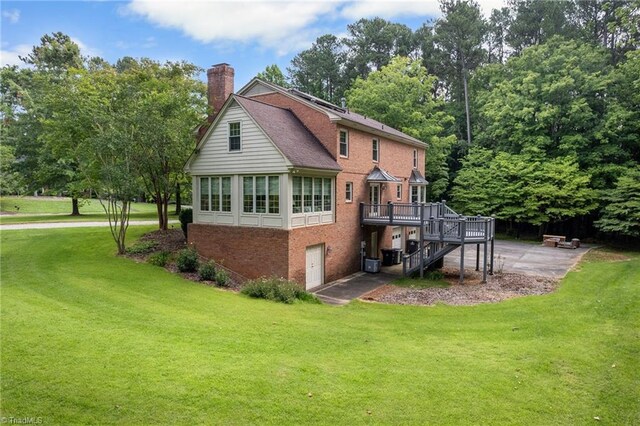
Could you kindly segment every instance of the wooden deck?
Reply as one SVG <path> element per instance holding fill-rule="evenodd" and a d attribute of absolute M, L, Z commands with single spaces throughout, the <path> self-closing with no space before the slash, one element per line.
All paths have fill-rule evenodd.
<path fill-rule="evenodd" d="M 360 225 L 390 226 L 410 226 L 419 228 L 421 242 L 419 251 L 403 256 L 403 272 L 407 275 L 423 270 L 460 246 L 463 251 L 466 244 L 485 244 L 485 259 L 482 279 L 486 281 L 486 258 L 487 244 L 491 241 L 491 273 L 493 269 L 493 242 L 495 235 L 495 219 L 491 217 L 479 216 L 466 216 L 460 215 L 447 206 L 444 201 L 440 203 L 402 204 L 360 204 Z M 461 264 L 461 282 L 463 278 L 463 264 Z"/>

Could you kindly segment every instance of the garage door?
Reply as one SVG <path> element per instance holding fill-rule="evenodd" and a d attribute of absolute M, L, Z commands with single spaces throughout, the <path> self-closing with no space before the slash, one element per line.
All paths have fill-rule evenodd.
<path fill-rule="evenodd" d="M 395 249 L 401 249 L 402 247 L 402 231 L 400 227 L 394 227 L 392 230 L 392 248 Z"/>
<path fill-rule="evenodd" d="M 323 284 L 323 261 L 324 245 L 319 245 L 306 247 L 306 289 L 308 290 Z"/>

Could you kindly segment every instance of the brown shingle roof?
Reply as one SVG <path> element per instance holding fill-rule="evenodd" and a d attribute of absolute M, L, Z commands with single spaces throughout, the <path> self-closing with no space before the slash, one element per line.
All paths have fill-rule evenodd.
<path fill-rule="evenodd" d="M 315 136 L 310 132 L 290 110 L 266 104 L 252 99 L 237 95 L 233 95 L 234 99 L 243 107 L 283 154 L 295 167 L 319 169 L 341 170 L 341 168 Z"/>

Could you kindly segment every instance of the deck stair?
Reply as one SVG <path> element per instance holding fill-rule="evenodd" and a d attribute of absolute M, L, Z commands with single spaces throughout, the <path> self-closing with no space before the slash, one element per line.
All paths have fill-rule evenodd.
<path fill-rule="evenodd" d="M 442 201 L 437 203 L 424 203 L 402 204 L 398 203 L 376 204 L 360 203 L 360 211 L 361 225 L 392 226 L 408 226 L 417 227 L 420 232 L 420 247 L 416 252 L 403 256 L 403 271 L 405 275 L 411 275 L 419 271 L 422 276 L 424 270 L 457 248 L 461 248 L 461 270 L 460 281 L 464 276 L 464 246 L 470 244 L 476 244 L 478 251 L 476 266 L 478 271 L 480 260 L 480 244 L 484 244 L 484 256 L 483 281 L 486 281 L 487 265 L 487 251 L 489 243 L 491 247 L 490 266 L 490 273 L 493 273 L 493 250 L 495 234 L 495 218 L 483 216 L 467 216 L 459 215 Z"/>

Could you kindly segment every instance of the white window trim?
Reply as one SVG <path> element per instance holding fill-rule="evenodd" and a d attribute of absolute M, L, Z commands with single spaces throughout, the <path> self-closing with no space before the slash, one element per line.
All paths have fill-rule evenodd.
<path fill-rule="evenodd" d="M 342 158 L 349 158 L 349 134 L 348 130 L 344 129 L 339 129 L 339 156 Z M 343 132 L 345 133 L 346 151 L 346 155 L 341 154 L 340 150 L 341 146 L 340 136 Z"/>
<path fill-rule="evenodd" d="M 345 189 L 345 202 L 348 203 L 352 203 L 353 201 L 353 182 L 349 181 L 350 182 L 346 182 Z M 349 188 L 348 194 L 349 192 L 349 197 L 347 197 L 347 188 Z"/>
<path fill-rule="evenodd" d="M 302 180 L 302 196 L 301 203 L 302 212 L 293 212 L 294 203 L 293 200 L 293 178 L 292 181 L 292 190 L 290 196 L 290 213 L 292 216 L 315 215 L 333 213 L 335 210 L 335 197 L 336 183 L 335 178 L 323 176 L 303 175 L 295 177 L 300 177 Z M 311 211 L 305 213 L 304 198 L 304 178 L 311 178 Z M 314 186 L 315 179 L 321 179 L 322 183 L 321 202 L 321 210 L 315 210 L 314 199 L 315 191 L 315 184 Z M 331 186 L 329 190 L 329 194 L 331 198 L 330 206 L 330 210 L 324 210 L 324 180 L 326 179 L 330 180 Z"/>
<path fill-rule="evenodd" d="M 242 121 L 231 121 L 227 123 L 227 149 L 228 153 L 238 153 L 242 152 L 243 148 L 243 130 Z M 230 141 L 230 128 L 231 124 L 235 124 L 236 123 L 240 124 L 239 125 L 240 135 L 239 134 L 240 140 L 240 149 L 236 150 L 231 150 Z"/>
<path fill-rule="evenodd" d="M 374 163 L 379 163 L 380 159 L 380 139 L 378 138 L 373 138 L 372 141 L 372 159 Z M 375 153 L 377 158 L 373 158 L 373 157 L 374 151 Z M 374 143 L 376 146 L 376 147 L 375 151 L 373 149 Z"/>
<path fill-rule="evenodd" d="M 397 184 L 396 191 L 396 196 L 397 200 L 401 200 L 402 198 L 402 184 Z"/>
<path fill-rule="evenodd" d="M 419 160 L 418 154 L 418 150 L 416 149 L 414 149 L 413 154 L 413 167 L 414 169 L 418 169 L 418 158 Z"/>
<path fill-rule="evenodd" d="M 282 215 L 282 202 L 281 189 L 282 181 L 279 175 L 241 175 L 240 184 L 242 189 L 241 190 L 242 198 L 241 196 L 242 203 L 240 211 L 241 215 L 252 215 L 271 216 L 278 217 Z M 269 177 L 276 177 L 278 180 L 278 213 L 273 213 L 269 212 Z M 257 177 L 265 177 L 265 212 L 257 212 Z M 244 200 L 245 195 L 244 188 L 244 178 L 252 178 L 252 211 L 248 212 L 244 210 Z"/>

